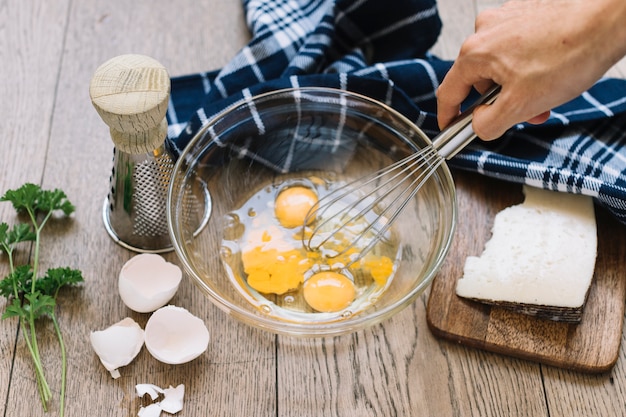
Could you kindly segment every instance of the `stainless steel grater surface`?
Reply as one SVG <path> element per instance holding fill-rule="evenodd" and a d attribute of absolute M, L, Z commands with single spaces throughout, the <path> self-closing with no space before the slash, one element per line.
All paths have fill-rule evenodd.
<path fill-rule="evenodd" d="M 164 252 L 172 249 L 169 234 L 166 214 L 167 194 L 172 170 L 174 163 L 169 154 L 161 147 L 152 154 L 131 154 L 114 149 L 113 167 L 110 179 L 110 189 L 103 208 L 103 218 L 107 231 L 116 242 L 132 250 L 143 252 Z"/>

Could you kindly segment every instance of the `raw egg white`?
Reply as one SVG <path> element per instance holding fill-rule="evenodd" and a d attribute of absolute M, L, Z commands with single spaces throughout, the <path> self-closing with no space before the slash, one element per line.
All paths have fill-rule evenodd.
<path fill-rule="evenodd" d="M 331 271 L 325 271 L 314 274 L 305 282 L 303 288 L 303 295 L 308 305 L 312 308 L 320 312 L 335 312 L 340 311 L 349 306 L 355 298 L 356 292 L 355 287 L 352 281 L 344 275 Z"/>
<path fill-rule="evenodd" d="M 318 199 L 317 195 L 314 191 L 307 187 L 301 186 L 291 186 L 281 191 L 278 195 L 275 201 L 275 215 L 281 225 L 287 228 L 293 228 L 303 226 L 307 215 L 310 209 L 317 203 Z M 315 219 L 311 218 L 309 224 Z"/>
<path fill-rule="evenodd" d="M 355 262 L 360 250 L 356 245 L 344 250 L 350 243 L 355 230 L 368 226 L 367 220 L 363 219 L 346 229 L 324 244 L 323 250 L 308 250 L 302 242 L 311 236 L 313 225 L 323 219 L 306 219 L 308 214 L 328 192 L 343 184 L 330 179 L 308 178 L 291 179 L 260 188 L 237 208 L 227 215 L 221 255 L 230 279 L 247 284 L 248 289 L 237 284 L 237 288 L 247 297 L 252 296 L 264 312 L 266 303 L 277 306 L 276 312 L 287 320 L 319 320 L 319 313 L 337 313 L 344 318 L 347 308 L 354 315 L 372 303 L 386 289 L 394 271 L 394 259 L 399 247 L 391 240 L 377 243 L 374 250 Z M 321 271 L 328 271 L 318 276 L 311 276 Z"/>

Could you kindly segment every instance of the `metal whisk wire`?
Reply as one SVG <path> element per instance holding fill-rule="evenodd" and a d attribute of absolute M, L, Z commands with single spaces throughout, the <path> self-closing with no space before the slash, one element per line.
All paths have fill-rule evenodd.
<path fill-rule="evenodd" d="M 308 213 L 306 220 L 307 225 L 314 218 L 319 219 L 305 243 L 308 250 L 318 250 L 337 234 L 365 217 L 379 206 L 379 200 L 391 198 L 390 203 L 377 212 L 374 220 L 370 222 L 364 222 L 364 227 L 349 244 L 332 256 L 337 257 L 349 252 L 360 241 L 372 231 L 380 238 L 387 233 L 393 222 L 430 176 L 443 161 L 431 145 L 422 150 L 392 164 L 384 169 L 346 184 L 323 196 Z M 357 189 L 362 189 L 371 185 L 375 184 L 365 197 L 349 202 L 345 200 Z M 370 239 L 366 246 L 360 252 L 365 254 L 377 243 L 378 239 Z M 341 209 L 329 216 L 325 216 L 336 204 L 340 204 Z M 323 234 L 323 229 L 335 222 L 331 233 Z M 419 172 L 418 176 L 411 176 L 415 172 Z M 400 184 L 406 184 L 404 188 L 400 189 Z M 353 210 L 358 210 L 357 214 L 352 214 Z M 370 198 L 374 194 L 378 198 Z M 391 216 L 386 215 L 393 210 Z"/>
<path fill-rule="evenodd" d="M 471 125 L 473 111 L 476 106 L 483 104 L 491 104 L 498 96 L 501 87 L 494 86 L 436 137 L 430 145 L 378 171 L 345 184 L 320 198 L 307 214 L 304 224 L 314 224 L 310 233 L 303 236 L 302 241 L 305 248 L 311 251 L 317 251 L 340 234 L 356 224 L 363 227 L 350 239 L 348 244 L 325 256 L 335 258 L 348 253 L 366 236 L 371 237 L 350 262 L 354 263 L 373 248 L 387 233 L 395 220 L 442 163 L 456 154 L 475 138 Z M 351 199 L 356 190 L 368 189 L 374 183 L 374 188 L 368 190 L 365 195 Z M 380 205 L 385 200 L 388 204 Z M 368 216 L 374 218 L 369 221 Z"/>

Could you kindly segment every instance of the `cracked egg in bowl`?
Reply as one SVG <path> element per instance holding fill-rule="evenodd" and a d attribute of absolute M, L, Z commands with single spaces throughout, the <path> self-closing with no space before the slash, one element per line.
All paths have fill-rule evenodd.
<path fill-rule="evenodd" d="M 347 204 L 365 198 L 376 202 L 377 216 L 386 217 L 384 187 L 352 186 L 351 181 L 386 167 L 430 144 L 429 139 L 413 124 L 393 109 L 361 95 L 328 88 L 297 88 L 266 93 L 232 106 L 208 121 L 179 155 L 171 179 L 167 212 L 172 241 L 186 273 L 211 302 L 236 319 L 255 327 L 275 333 L 296 336 L 332 336 L 360 330 L 389 318 L 413 302 L 428 286 L 441 266 L 450 245 L 456 218 L 456 206 L 453 181 L 445 164 L 440 165 L 420 190 L 409 198 L 405 207 L 378 240 L 374 217 L 358 217 L 343 228 L 337 215 L 325 223 L 326 217 L 311 215 L 312 209 L 329 194 L 340 188 L 348 191 L 341 201 Z M 321 244 L 310 244 L 320 233 L 322 222 L 324 231 L 341 229 Z"/>

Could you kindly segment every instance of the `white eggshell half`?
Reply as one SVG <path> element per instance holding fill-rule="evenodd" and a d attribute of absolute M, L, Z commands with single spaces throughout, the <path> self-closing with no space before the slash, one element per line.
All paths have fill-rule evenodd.
<path fill-rule="evenodd" d="M 185 309 L 180 307 L 170 305 L 159 309 L 150 316 L 145 329 L 145 341 L 146 347 L 153 357 L 164 363 L 171 364 L 181 364 L 191 361 L 207 350 L 209 341 L 209 332 L 204 322 Z"/>
<path fill-rule="evenodd" d="M 118 284 L 119 293 L 126 306 L 134 311 L 141 313 L 147 313 L 152 312 L 165 305 L 170 301 L 177 291 L 182 278 L 182 271 L 178 266 L 168 262 L 161 256 L 157 254 L 144 253 L 135 256 L 125 263 L 120 272 Z"/>
<path fill-rule="evenodd" d="M 105 367 L 111 374 L 113 378 L 118 378 L 120 375 L 118 368 L 129 364 L 137 355 L 141 349 L 144 343 L 144 330 L 131 318 L 126 318 L 102 331 L 94 331 L 90 333 L 90 339 L 91 345 Z"/>

